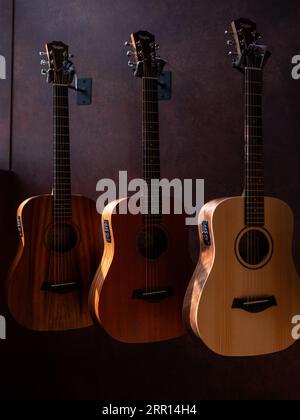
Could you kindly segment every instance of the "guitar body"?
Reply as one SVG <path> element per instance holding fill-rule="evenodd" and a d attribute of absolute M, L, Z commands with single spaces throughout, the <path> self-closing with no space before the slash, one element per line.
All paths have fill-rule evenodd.
<path fill-rule="evenodd" d="M 292 210 L 283 202 L 274 198 L 265 197 L 265 223 L 263 227 L 246 228 L 244 222 L 244 197 L 235 197 L 211 201 L 205 205 L 199 215 L 199 232 L 201 243 L 201 251 L 200 259 L 192 278 L 186 294 L 184 306 L 184 318 L 187 325 L 196 336 L 201 338 L 211 350 L 222 355 L 231 356 L 246 356 L 270 353 L 282 350 L 293 344 L 291 318 L 300 313 L 300 282 L 294 264 L 292 254 L 293 220 Z M 205 245 L 201 224 L 203 220 L 208 222 L 211 245 Z M 260 233 L 247 234 L 247 229 L 257 229 Z M 249 246 L 245 254 L 245 245 Z"/>
<path fill-rule="evenodd" d="M 152 258 L 145 258 L 144 238 L 143 231 L 145 227 L 142 215 L 122 215 L 116 214 L 121 202 L 128 199 L 111 202 L 105 209 L 102 216 L 102 225 L 105 244 L 103 258 L 91 288 L 89 302 L 91 313 L 95 320 L 101 324 L 108 334 L 120 341 L 131 343 L 151 342 L 170 339 L 180 336 L 185 333 L 182 321 L 182 305 L 185 292 L 192 269 L 192 264 L 188 252 L 188 231 L 185 226 L 184 215 L 162 215 L 161 223 L 151 229 L 157 229 L 152 251 L 148 247 L 148 253 Z M 109 226 L 110 243 L 106 240 L 107 226 Z"/>
<path fill-rule="evenodd" d="M 18 252 L 9 274 L 7 282 L 7 295 L 8 305 L 13 316 L 18 323 L 30 329 L 44 331 L 65 330 L 86 327 L 92 324 L 88 309 L 88 293 L 91 282 L 99 264 L 100 246 L 100 234 L 99 230 L 100 218 L 96 211 L 95 203 L 90 199 L 80 196 L 72 195 L 72 217 L 71 222 L 52 223 L 52 195 L 44 195 L 31 198 L 25 201 L 20 205 L 17 215 L 22 231 L 22 235 Z"/>

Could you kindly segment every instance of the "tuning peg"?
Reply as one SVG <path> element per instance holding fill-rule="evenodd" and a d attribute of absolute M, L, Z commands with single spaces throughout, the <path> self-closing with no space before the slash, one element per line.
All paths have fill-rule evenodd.
<path fill-rule="evenodd" d="M 126 55 L 128 56 L 126 57 L 130 57 L 135 55 L 135 53 L 131 51 L 127 51 Z"/>
<path fill-rule="evenodd" d="M 158 50 L 160 48 L 159 44 L 156 44 L 154 45 L 156 50 Z"/>
<path fill-rule="evenodd" d="M 41 75 L 45 76 L 46 74 L 47 76 L 47 70 L 43 69 L 41 71 Z"/>
<path fill-rule="evenodd" d="M 231 40 L 227 40 L 227 45 L 229 46 L 231 46 L 235 43 Z"/>
<path fill-rule="evenodd" d="M 256 33 L 255 36 L 256 40 L 258 40 L 262 38 L 262 37 L 260 33 Z"/>
<path fill-rule="evenodd" d="M 40 51 L 39 54 L 41 56 L 45 56 L 48 54 L 46 52 L 42 51 Z"/>
<path fill-rule="evenodd" d="M 125 41 L 124 45 L 127 46 L 132 46 L 132 43 L 128 41 Z"/>
<path fill-rule="evenodd" d="M 40 59 L 40 64 L 42 65 L 46 65 L 50 63 L 46 60 L 42 59 L 41 61 Z"/>
<path fill-rule="evenodd" d="M 68 58 L 73 58 L 74 56 L 74 55 L 70 53 L 69 55 L 68 53 Z"/>
<path fill-rule="evenodd" d="M 224 33 L 226 35 L 230 35 L 234 33 L 231 31 L 225 30 Z"/>
<path fill-rule="evenodd" d="M 132 67 L 130 68 L 134 67 L 134 63 L 132 61 L 128 61 L 128 67 Z"/>
<path fill-rule="evenodd" d="M 229 51 L 228 54 L 229 56 L 233 56 L 237 55 L 237 53 L 232 51 Z"/>

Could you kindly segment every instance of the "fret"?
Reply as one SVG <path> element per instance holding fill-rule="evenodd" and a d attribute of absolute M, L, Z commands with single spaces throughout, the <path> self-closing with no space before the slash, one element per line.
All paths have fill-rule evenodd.
<path fill-rule="evenodd" d="M 246 97 L 250 97 L 257 96 L 261 97 L 262 95 L 262 93 L 256 93 L 252 92 L 250 93 L 246 91 L 245 93 Z"/>
<path fill-rule="evenodd" d="M 263 159 L 262 121 L 262 73 L 260 69 L 246 68 L 244 82 L 245 108 L 245 162 L 245 223 L 252 226 L 264 224 L 264 182 Z"/>
<path fill-rule="evenodd" d="M 247 81 L 246 79 L 245 84 L 247 85 L 251 85 L 252 86 L 254 84 L 262 85 L 262 82 L 260 81 Z"/>
<path fill-rule="evenodd" d="M 157 78 L 153 78 L 143 78 L 143 95 L 142 130 L 143 160 L 143 166 L 144 178 L 148 186 L 148 206 L 144 205 L 143 209 L 151 210 L 151 196 L 150 198 L 151 190 L 150 185 L 152 179 L 160 179 L 160 164 L 159 141 L 159 124 L 158 107 L 157 84 Z M 145 223 L 148 223 L 156 221 L 161 221 L 159 215 L 143 215 L 143 219 Z M 159 195 L 155 198 L 159 201 L 152 201 L 152 203 L 157 204 L 160 209 L 160 197 Z"/>
<path fill-rule="evenodd" d="M 144 103 L 153 103 L 157 104 L 157 101 L 151 100 L 143 100 Z"/>
<path fill-rule="evenodd" d="M 245 152 L 246 156 L 253 156 L 260 157 L 264 155 L 261 153 L 257 154 L 259 153 L 248 152 L 250 153 L 246 152 L 246 154 Z"/>
<path fill-rule="evenodd" d="M 67 159 L 68 155 L 70 154 L 70 150 L 68 146 L 67 148 L 66 145 L 62 144 L 61 145 L 58 141 L 56 145 L 54 148 L 55 155 L 56 155 L 60 158 L 58 159 L 62 158 Z"/>
<path fill-rule="evenodd" d="M 68 86 L 54 85 L 53 90 L 53 217 L 66 219 L 71 217 L 72 213 L 72 207 L 70 161 L 69 130 L 68 94 Z"/>

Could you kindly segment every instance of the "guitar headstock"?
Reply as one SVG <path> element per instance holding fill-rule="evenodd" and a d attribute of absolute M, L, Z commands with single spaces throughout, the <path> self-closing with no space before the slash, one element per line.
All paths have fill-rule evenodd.
<path fill-rule="evenodd" d="M 73 63 L 69 60 L 70 56 L 68 50 L 68 46 L 60 41 L 54 41 L 45 45 L 46 52 L 40 52 L 40 56 L 46 56 L 48 60 L 41 59 L 41 65 L 48 65 L 48 69 L 43 69 L 42 72 L 43 75 L 47 75 L 47 83 L 53 83 L 57 85 L 69 85 L 72 83 L 75 73 L 75 69 Z"/>
<path fill-rule="evenodd" d="M 131 42 L 126 42 L 125 45 L 133 48 L 127 52 L 127 56 L 132 59 L 128 62 L 129 67 L 132 67 L 134 71 L 134 75 L 137 77 L 148 77 L 159 78 L 163 70 L 165 63 L 165 61 L 161 59 L 159 55 L 157 55 L 157 51 L 159 47 L 155 42 L 155 36 L 146 31 L 138 31 L 130 35 Z"/>
<path fill-rule="evenodd" d="M 270 55 L 270 51 L 267 51 L 267 46 L 258 44 L 258 41 L 263 37 L 257 32 L 255 23 L 248 19 L 241 18 L 231 22 L 231 31 L 225 31 L 226 36 L 228 34 L 232 35 L 232 39 L 227 41 L 227 45 L 232 46 L 235 50 L 228 53 L 232 58 L 232 62 L 233 66 L 243 72 L 245 67 L 252 68 L 258 68 L 262 69 Z"/>

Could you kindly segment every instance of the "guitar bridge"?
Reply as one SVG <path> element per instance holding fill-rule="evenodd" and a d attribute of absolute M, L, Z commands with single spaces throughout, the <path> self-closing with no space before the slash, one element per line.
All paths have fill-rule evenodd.
<path fill-rule="evenodd" d="M 241 309 L 251 313 L 258 313 L 263 311 L 273 306 L 277 306 L 277 302 L 275 296 L 256 296 L 254 297 L 250 297 L 234 298 L 232 305 L 232 309 Z"/>
<path fill-rule="evenodd" d="M 43 291 L 44 291 L 63 294 L 64 293 L 68 293 L 81 288 L 83 283 L 79 282 L 66 282 L 62 283 L 48 282 L 43 282 L 41 289 Z"/>
<path fill-rule="evenodd" d="M 155 302 L 160 301 L 168 297 L 173 295 L 173 292 L 171 288 L 165 288 L 161 289 L 155 288 L 157 289 L 150 289 L 152 290 L 146 289 L 138 289 L 134 290 L 132 295 L 132 299 L 141 299 L 150 302 Z"/>

